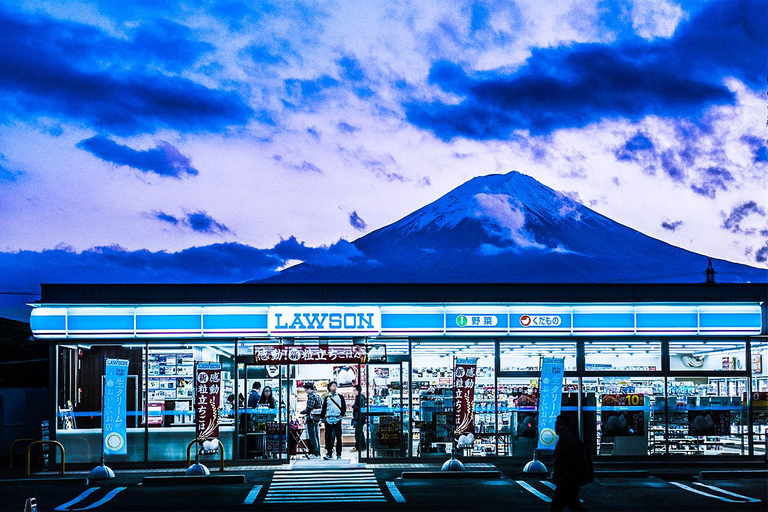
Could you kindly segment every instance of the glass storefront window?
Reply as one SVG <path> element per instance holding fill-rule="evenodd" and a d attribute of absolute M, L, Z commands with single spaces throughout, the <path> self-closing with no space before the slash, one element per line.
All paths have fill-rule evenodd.
<path fill-rule="evenodd" d="M 683 340 L 669 342 L 670 366 L 670 371 L 746 371 L 747 366 L 745 361 L 746 353 L 746 343 L 742 341 L 722 340 Z"/>
<path fill-rule="evenodd" d="M 669 442 L 669 453 L 692 455 L 741 455 L 747 453 L 746 420 L 746 404 L 742 401 L 746 394 L 746 378 L 715 377 L 677 377 L 668 379 Z"/>
<path fill-rule="evenodd" d="M 57 353 L 58 376 L 56 406 L 56 438 L 66 449 L 68 462 L 97 462 L 101 455 L 102 386 L 104 370 L 104 357 L 130 360 L 126 385 L 127 401 L 127 455 L 110 455 L 110 461 L 143 461 L 145 456 L 143 423 L 144 411 L 142 396 L 144 375 L 142 362 L 143 346 L 112 344 L 80 344 L 74 345 L 63 344 L 58 346 Z"/>
<path fill-rule="evenodd" d="M 664 453 L 664 379 L 660 377 L 612 377 L 583 377 L 583 415 L 582 432 L 584 441 L 590 448 L 594 447 L 598 455 L 633 456 L 660 454 Z"/>
<path fill-rule="evenodd" d="M 540 371 L 541 357 L 560 357 L 565 358 L 565 371 L 576 371 L 576 342 L 547 342 L 528 340 L 520 341 L 504 341 L 499 343 L 500 357 L 500 372 Z"/>
<path fill-rule="evenodd" d="M 751 346 L 752 410 L 754 454 L 764 457 L 768 446 L 767 440 L 768 436 L 768 367 L 765 366 L 768 362 L 768 342 L 761 340 L 753 340 Z"/>
<path fill-rule="evenodd" d="M 585 344 L 585 368 L 586 372 L 595 371 L 604 372 L 627 371 L 661 371 L 661 342 L 636 340 L 591 341 L 587 340 Z"/>
<path fill-rule="evenodd" d="M 454 407 L 453 386 L 454 382 L 453 371 L 455 357 L 468 357 L 477 358 L 477 375 L 475 385 L 475 405 L 474 409 L 475 441 L 469 455 L 480 456 L 495 455 L 497 442 L 496 436 L 495 407 L 496 394 L 494 384 L 495 347 L 493 342 L 481 341 L 463 341 L 447 342 L 417 341 L 412 344 L 412 383 L 414 400 L 418 396 L 419 407 L 414 409 L 414 424 L 415 456 L 425 457 L 436 456 L 443 457 L 453 449 Z"/>

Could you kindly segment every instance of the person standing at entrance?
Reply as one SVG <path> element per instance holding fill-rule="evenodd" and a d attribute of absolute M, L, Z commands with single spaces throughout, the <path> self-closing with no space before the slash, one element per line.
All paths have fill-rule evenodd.
<path fill-rule="evenodd" d="M 319 429 L 319 422 L 322 412 L 323 402 L 316 390 L 314 384 L 307 382 L 303 386 L 307 394 L 307 404 L 305 409 L 300 412 L 306 416 L 306 426 L 310 452 L 310 456 L 320 458 Z"/>
<path fill-rule="evenodd" d="M 256 416 L 253 410 L 257 408 L 261 396 L 260 391 L 261 387 L 261 383 L 257 381 L 253 383 L 252 388 L 247 400 L 247 409 L 249 409 L 248 422 L 248 431 L 251 432 L 255 431 L 256 425 Z"/>
<path fill-rule="evenodd" d="M 583 511 L 587 510 L 581 505 L 579 495 L 579 487 L 590 482 L 594 479 L 594 470 L 589 456 L 585 446 L 571 431 L 572 427 L 572 419 L 567 414 L 561 414 L 556 418 L 555 429 L 559 438 L 555 449 L 552 479 L 556 486 L 551 505 L 550 512 L 563 511 L 566 505 L 570 511 Z"/>
<path fill-rule="evenodd" d="M 364 411 L 366 404 L 366 398 L 362 393 L 362 386 L 358 384 L 353 387 L 355 398 L 352 410 L 352 423 L 355 430 L 355 447 L 351 450 L 354 452 L 361 452 L 366 450 L 366 443 L 364 429 L 365 424 L 364 415 Z"/>
<path fill-rule="evenodd" d="M 337 459 L 341 459 L 342 449 L 342 418 L 346 413 L 346 404 L 343 396 L 337 393 L 337 382 L 331 381 L 328 385 L 328 393 L 324 399 L 321 411 L 321 416 L 325 423 L 325 435 L 326 453 L 325 460 L 331 460 L 334 444 L 334 439 L 336 442 L 336 451 Z"/>

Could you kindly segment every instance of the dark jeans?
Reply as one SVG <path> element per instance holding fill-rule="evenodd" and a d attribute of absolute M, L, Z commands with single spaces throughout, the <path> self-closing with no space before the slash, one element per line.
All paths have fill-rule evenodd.
<path fill-rule="evenodd" d="M 355 447 L 358 452 L 366 450 L 365 427 L 365 423 L 360 420 L 354 420 L 355 436 Z"/>
<path fill-rule="evenodd" d="M 550 509 L 550 512 L 556 512 L 563 511 L 566 505 L 570 511 L 585 511 L 586 509 L 581 505 L 578 493 L 579 493 L 579 485 L 566 482 L 562 482 L 557 484 L 552 501 Z"/>
<path fill-rule="evenodd" d="M 341 418 L 336 424 L 332 425 L 326 422 L 325 425 L 325 434 L 326 456 L 331 456 L 333 451 L 334 443 L 334 439 L 336 442 L 336 453 L 338 457 L 342 454 L 342 423 Z"/>
<path fill-rule="evenodd" d="M 319 423 L 315 421 L 307 421 L 306 426 L 308 439 L 309 449 L 310 454 L 320 456 L 319 431 Z"/>

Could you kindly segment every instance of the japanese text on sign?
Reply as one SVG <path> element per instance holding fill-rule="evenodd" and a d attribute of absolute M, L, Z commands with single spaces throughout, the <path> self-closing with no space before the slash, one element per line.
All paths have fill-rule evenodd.
<path fill-rule="evenodd" d="M 129 360 L 115 359 L 106 359 L 103 392 L 103 454 L 127 454 L 126 437 L 127 396 L 126 395 Z"/>
<path fill-rule="evenodd" d="M 221 393 L 221 363 L 198 363 L 195 378 L 195 394 L 196 400 L 195 405 L 196 427 L 197 437 L 209 440 L 219 437 L 219 409 Z"/>
<path fill-rule="evenodd" d="M 256 364 L 298 364 L 321 363 L 359 363 L 364 361 L 366 356 L 366 347 L 362 345 L 351 345 L 347 346 L 314 346 L 310 347 L 292 346 L 254 346 L 254 359 Z"/>

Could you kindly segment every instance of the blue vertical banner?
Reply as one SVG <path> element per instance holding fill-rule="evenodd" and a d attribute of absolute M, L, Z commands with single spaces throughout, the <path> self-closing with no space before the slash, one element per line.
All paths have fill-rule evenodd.
<path fill-rule="evenodd" d="M 564 358 L 543 358 L 541 368 L 538 415 L 538 423 L 539 429 L 537 450 L 553 450 L 557 442 L 555 427 L 556 418 L 561 413 L 561 407 L 564 372 Z"/>
<path fill-rule="evenodd" d="M 127 454 L 126 438 L 127 398 L 127 381 L 129 360 L 107 358 L 105 362 L 105 372 L 103 392 L 103 451 L 104 455 Z"/>

